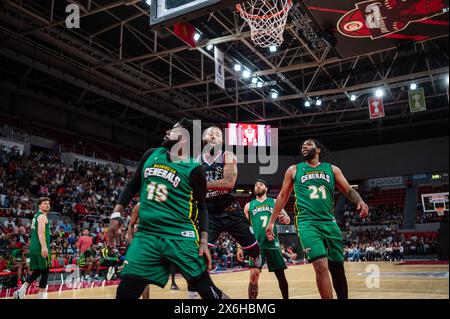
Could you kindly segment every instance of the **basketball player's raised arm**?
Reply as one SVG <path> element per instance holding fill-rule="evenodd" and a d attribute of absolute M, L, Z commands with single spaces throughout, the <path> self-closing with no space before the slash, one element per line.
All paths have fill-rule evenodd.
<path fill-rule="evenodd" d="M 338 189 L 346 198 L 357 206 L 356 208 L 360 213 L 360 218 L 365 218 L 368 214 L 368 207 L 366 203 L 362 199 L 358 192 L 350 186 L 350 185 L 340 169 L 332 164 L 332 168 L 335 178 L 335 184 Z"/>
<path fill-rule="evenodd" d="M 200 166 L 199 166 L 193 170 L 190 175 L 191 183 L 193 190 L 193 197 L 197 204 L 198 210 L 198 222 L 200 234 L 199 256 L 204 256 L 209 270 L 212 268 L 212 260 L 209 249 L 208 244 L 208 227 L 209 219 L 206 201 L 207 185 L 206 179 L 206 175 L 204 169 Z"/>
<path fill-rule="evenodd" d="M 208 190 L 213 191 L 227 190 L 230 191 L 234 188 L 237 178 L 238 171 L 237 166 L 237 158 L 233 153 L 229 152 L 224 152 L 224 160 L 223 179 L 218 180 L 207 183 Z"/>
<path fill-rule="evenodd" d="M 288 201 L 293 189 L 293 185 L 294 177 L 296 173 L 296 165 L 291 165 L 288 169 L 285 174 L 285 175 L 281 191 L 280 192 L 276 199 L 275 207 L 268 225 L 266 229 L 266 235 L 268 239 L 272 241 L 274 239 L 274 235 L 273 230 L 275 222 L 282 209 L 284 208 Z"/>

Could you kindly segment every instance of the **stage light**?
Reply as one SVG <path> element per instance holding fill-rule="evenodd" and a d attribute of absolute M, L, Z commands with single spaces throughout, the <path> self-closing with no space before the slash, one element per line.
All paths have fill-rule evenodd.
<path fill-rule="evenodd" d="M 242 74 L 244 76 L 242 77 L 246 79 L 250 78 L 251 74 L 252 73 L 248 70 L 244 70 Z"/>
<path fill-rule="evenodd" d="M 210 43 L 207 47 L 207 50 L 210 51 L 212 50 L 214 46 L 211 44 Z"/>
<path fill-rule="evenodd" d="M 410 89 L 412 90 L 416 90 L 417 88 L 417 84 L 413 83 L 410 85 Z"/>
<path fill-rule="evenodd" d="M 356 95 L 352 94 L 350 97 L 351 102 L 352 101 L 356 101 L 357 98 Z"/>
<path fill-rule="evenodd" d="M 241 66 L 240 64 L 235 64 L 234 69 L 236 72 L 240 72 L 242 67 Z"/>
<path fill-rule="evenodd" d="M 272 100 L 273 99 L 277 99 L 278 97 L 278 92 L 274 91 L 271 93 Z"/>
<path fill-rule="evenodd" d="M 308 101 L 305 101 L 304 105 L 306 106 L 304 107 L 310 107 L 311 105 L 312 104 Z"/>
<path fill-rule="evenodd" d="M 194 38 L 195 41 L 198 41 L 200 39 L 201 35 L 199 33 L 195 33 Z"/>
<path fill-rule="evenodd" d="M 269 47 L 270 52 L 272 52 L 272 53 L 277 51 L 277 47 L 273 45 Z"/>
<path fill-rule="evenodd" d="M 384 90 L 382 89 L 377 89 L 375 93 L 376 97 L 380 97 L 379 98 L 384 96 Z"/>
<path fill-rule="evenodd" d="M 316 99 L 316 105 L 319 106 L 323 103 L 322 102 L 319 98 L 317 101 Z"/>

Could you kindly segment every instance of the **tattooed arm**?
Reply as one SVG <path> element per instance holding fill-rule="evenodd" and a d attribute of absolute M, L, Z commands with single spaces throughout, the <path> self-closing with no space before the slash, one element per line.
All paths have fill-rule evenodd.
<path fill-rule="evenodd" d="M 237 165 L 237 158 L 233 153 L 229 152 L 225 152 L 224 157 L 224 169 L 223 174 L 224 178 L 219 180 L 207 183 L 207 187 L 209 191 L 226 190 L 231 190 L 234 188 L 237 178 L 237 172 L 238 174 Z"/>
<path fill-rule="evenodd" d="M 366 203 L 362 199 L 358 192 L 350 186 L 350 185 L 339 168 L 333 165 L 332 166 L 333 172 L 335 176 L 335 180 L 336 186 L 343 194 L 346 198 L 357 206 L 356 208 L 359 213 L 360 211 L 360 217 L 365 218 L 368 214 L 369 209 Z"/>

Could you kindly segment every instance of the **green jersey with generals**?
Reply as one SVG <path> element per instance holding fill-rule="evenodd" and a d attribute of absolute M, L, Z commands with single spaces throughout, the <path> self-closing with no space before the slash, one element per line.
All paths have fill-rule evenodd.
<path fill-rule="evenodd" d="M 198 226 L 198 211 L 193 195 L 193 188 L 191 184 L 190 173 L 201 164 L 191 158 L 185 161 L 171 162 L 167 148 L 161 147 L 154 150 L 144 164 L 142 172 L 142 181 L 140 193 L 140 203 L 138 231 L 149 233 L 158 237 L 167 239 L 199 241 Z"/>
<path fill-rule="evenodd" d="M 273 241 L 269 241 L 266 236 L 265 230 L 272 215 L 275 205 L 275 200 L 272 198 L 268 198 L 262 202 L 255 199 L 250 202 L 249 209 L 249 215 L 251 224 L 256 238 L 258 242 L 261 249 L 279 249 L 279 241 L 277 235 L 277 227 L 274 227 L 274 233 L 275 237 Z"/>
<path fill-rule="evenodd" d="M 297 170 L 294 179 L 294 189 L 296 201 L 295 206 L 296 222 L 318 221 L 322 221 L 326 222 L 335 221 L 334 212 L 334 195 L 335 179 L 331 164 L 327 163 L 322 163 L 314 169 L 305 162 L 297 164 Z"/>
<path fill-rule="evenodd" d="M 33 217 L 31 225 L 31 234 L 29 250 L 31 254 L 39 255 L 40 257 L 42 249 L 38 234 L 38 217 L 43 214 L 42 212 L 38 211 L 38 213 Z M 47 248 L 48 250 L 50 247 L 50 231 L 49 224 L 48 222 L 45 226 L 45 237 Z"/>

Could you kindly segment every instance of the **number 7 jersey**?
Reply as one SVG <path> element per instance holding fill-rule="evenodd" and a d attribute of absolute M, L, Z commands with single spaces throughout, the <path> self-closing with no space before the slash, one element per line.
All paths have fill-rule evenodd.
<path fill-rule="evenodd" d="M 172 162 L 166 148 L 161 147 L 154 150 L 145 162 L 142 171 L 142 181 L 140 195 L 140 199 L 139 222 L 138 231 L 149 233 L 161 238 L 170 239 L 199 241 L 198 226 L 198 210 L 193 195 L 193 189 L 190 175 L 192 171 L 201 165 L 193 159 L 177 162 Z"/>
<path fill-rule="evenodd" d="M 315 221 L 319 221 L 330 222 L 335 221 L 334 212 L 334 197 L 335 179 L 331 164 L 327 163 L 322 163 L 314 169 L 305 162 L 297 164 L 297 170 L 294 179 L 295 207 L 296 222 Z"/>
<path fill-rule="evenodd" d="M 252 227 L 253 230 L 258 243 L 261 249 L 279 249 L 279 242 L 277 234 L 277 227 L 275 226 L 273 230 L 274 232 L 275 238 L 273 241 L 269 241 L 266 237 L 265 231 L 267 227 L 269 221 L 272 215 L 275 204 L 275 200 L 272 198 L 268 198 L 262 202 L 255 199 L 250 202 L 249 209 L 249 216 Z"/>

